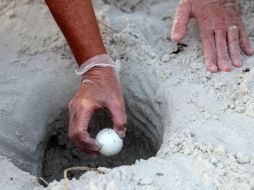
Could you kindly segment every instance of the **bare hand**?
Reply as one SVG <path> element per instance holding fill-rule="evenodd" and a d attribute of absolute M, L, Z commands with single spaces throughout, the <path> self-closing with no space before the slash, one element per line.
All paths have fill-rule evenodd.
<path fill-rule="evenodd" d="M 240 46 L 246 55 L 253 55 L 253 50 L 251 47 L 245 27 L 241 19 L 239 10 L 235 0 L 181 0 L 179 4 L 177 9 L 172 32 L 172 41 L 177 43 L 183 40 L 184 36 L 186 35 L 189 18 L 193 17 L 196 21 L 200 31 L 204 53 L 205 61 L 208 71 L 215 72 L 219 70 L 228 72 L 232 70 L 234 66 L 239 68 L 242 64 L 240 56 Z"/>
<path fill-rule="evenodd" d="M 100 147 L 96 143 L 95 139 L 91 138 L 87 130 L 89 122 L 93 114 L 96 110 L 101 108 L 105 108 L 109 110 L 111 114 L 112 120 L 114 124 L 114 129 L 121 138 L 124 138 L 125 134 L 125 128 L 127 124 L 127 116 L 126 118 L 124 103 L 118 80 L 116 79 L 115 71 L 111 68 L 99 68 L 95 67 L 89 71 L 85 75 L 85 79 L 82 84 L 80 88 L 75 95 L 71 101 L 69 105 L 69 114 L 70 118 L 69 129 L 69 138 L 73 140 L 76 145 L 83 151 L 90 154 L 97 153 Z"/>

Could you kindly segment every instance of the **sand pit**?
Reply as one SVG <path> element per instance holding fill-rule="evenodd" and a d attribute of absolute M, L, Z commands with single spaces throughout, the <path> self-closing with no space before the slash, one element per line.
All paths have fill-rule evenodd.
<path fill-rule="evenodd" d="M 29 0 L 15 1 L 1 0 L 0 5 L 0 58 L 1 69 L 0 74 L 0 185 L 2 189 L 63 190 L 64 182 L 61 172 L 64 168 L 78 165 L 98 167 L 104 174 L 91 171 L 85 173 L 73 172 L 69 173 L 68 189 L 105 189 L 110 190 L 119 189 L 136 190 L 201 189 L 254 189 L 254 97 L 254 70 L 253 65 L 254 57 L 243 57 L 244 66 L 229 73 L 206 73 L 199 36 L 194 22 L 190 23 L 188 35 L 184 41 L 187 46 L 178 53 L 173 53 L 176 47 L 170 42 L 169 36 L 176 6 L 178 1 L 154 0 L 149 1 L 129 0 L 98 0 L 94 1 L 98 20 L 105 44 L 110 55 L 115 59 L 120 59 L 122 66 L 119 74 L 128 114 L 129 130 L 124 151 L 116 157 L 105 159 L 101 157 L 91 158 L 81 154 L 66 137 L 66 129 L 68 121 L 67 104 L 80 84 L 74 73 L 74 60 L 64 39 L 49 13 L 43 1 L 33 1 Z M 244 20 L 254 47 L 254 1 L 245 0 L 240 2 Z M 100 115 L 90 124 L 97 127 L 111 125 L 105 114 Z M 56 178 L 45 189 L 37 180 L 42 176 L 49 182 Z"/>
<path fill-rule="evenodd" d="M 112 168 L 117 167 L 123 165 L 130 165 L 134 164 L 136 160 L 143 159 L 147 159 L 153 156 L 155 156 L 160 146 L 162 136 L 159 136 L 159 133 L 155 134 L 158 131 L 153 131 L 153 135 L 150 130 L 145 130 L 142 121 L 132 122 L 131 115 L 128 117 L 130 126 L 126 134 L 126 138 L 129 141 L 124 141 L 124 147 L 122 151 L 117 155 L 112 157 L 100 156 L 102 155 L 94 156 L 90 156 L 86 154 L 81 152 L 68 138 L 67 129 L 68 131 L 68 113 L 67 111 L 61 115 L 55 122 L 52 123 L 50 127 L 54 128 L 52 135 L 49 139 L 45 152 L 42 163 L 42 176 L 46 181 L 50 182 L 54 180 L 59 180 L 63 178 L 63 171 L 67 168 L 75 166 L 87 166 L 93 168 L 103 167 Z M 91 136 L 95 136 L 100 129 L 105 128 L 112 128 L 112 123 L 108 113 L 103 111 L 99 111 L 94 117 L 91 122 L 89 127 Z M 72 175 L 68 175 L 72 178 L 74 177 L 78 178 L 83 172 L 73 172 Z M 151 126 L 150 127 L 148 123 L 147 127 L 152 128 L 156 128 L 156 126 Z M 138 126 L 134 125 L 138 123 Z"/>

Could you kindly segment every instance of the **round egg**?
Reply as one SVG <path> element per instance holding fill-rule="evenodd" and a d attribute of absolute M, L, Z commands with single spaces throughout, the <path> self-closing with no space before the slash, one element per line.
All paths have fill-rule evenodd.
<path fill-rule="evenodd" d="M 107 128 L 106 129 L 102 129 L 96 136 L 96 141 L 101 147 L 102 148 L 98 151 L 103 155 L 108 156 L 111 156 L 119 153 L 121 150 L 123 146 L 123 141 L 117 134 L 113 129 Z"/>

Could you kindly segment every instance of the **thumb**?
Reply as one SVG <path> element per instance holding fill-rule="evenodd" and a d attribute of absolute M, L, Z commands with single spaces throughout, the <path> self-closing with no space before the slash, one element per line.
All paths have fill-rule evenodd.
<path fill-rule="evenodd" d="M 124 105 L 123 103 L 119 104 L 117 103 L 113 103 L 113 104 L 109 106 L 109 110 L 110 110 L 113 123 L 113 127 L 115 131 L 119 136 L 120 138 L 124 138 L 125 137 L 125 133 L 127 126 L 127 117 L 125 111 Z"/>
<path fill-rule="evenodd" d="M 178 43 L 182 41 L 185 36 L 187 32 L 187 29 L 189 20 L 191 13 L 191 5 L 189 1 L 190 0 L 181 0 L 177 8 L 175 18 L 174 20 L 172 29 L 171 38 L 174 43 Z"/>

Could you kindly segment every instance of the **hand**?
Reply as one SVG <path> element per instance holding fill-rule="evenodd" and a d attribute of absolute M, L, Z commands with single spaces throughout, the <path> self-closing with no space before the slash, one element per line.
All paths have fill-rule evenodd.
<path fill-rule="evenodd" d="M 118 80 L 117 80 L 115 72 L 112 68 L 104 68 L 94 67 L 85 74 L 85 77 L 81 86 L 71 101 L 69 105 L 69 114 L 70 118 L 69 129 L 69 138 L 73 140 L 76 145 L 83 151 L 90 154 L 96 154 L 100 147 L 96 143 L 95 139 L 91 138 L 87 130 L 89 122 L 93 114 L 97 109 L 104 108 L 108 109 L 110 111 L 112 119 L 114 125 L 114 129 L 118 135 L 123 139 L 125 135 L 125 128 L 127 124 L 127 118 L 125 112 L 125 107 Z"/>
<path fill-rule="evenodd" d="M 196 21 L 200 31 L 201 35 L 202 45 L 203 45 L 205 61 L 208 71 L 215 72 L 219 70 L 228 72 L 232 70 L 234 66 L 239 68 L 242 64 L 240 56 L 240 45 L 245 55 L 253 55 L 253 50 L 250 44 L 245 27 L 241 19 L 239 10 L 235 0 L 181 0 L 176 12 L 176 14 L 172 31 L 172 41 L 177 43 L 184 39 L 185 34 L 186 36 L 188 22 L 190 17 L 193 17 Z"/>

